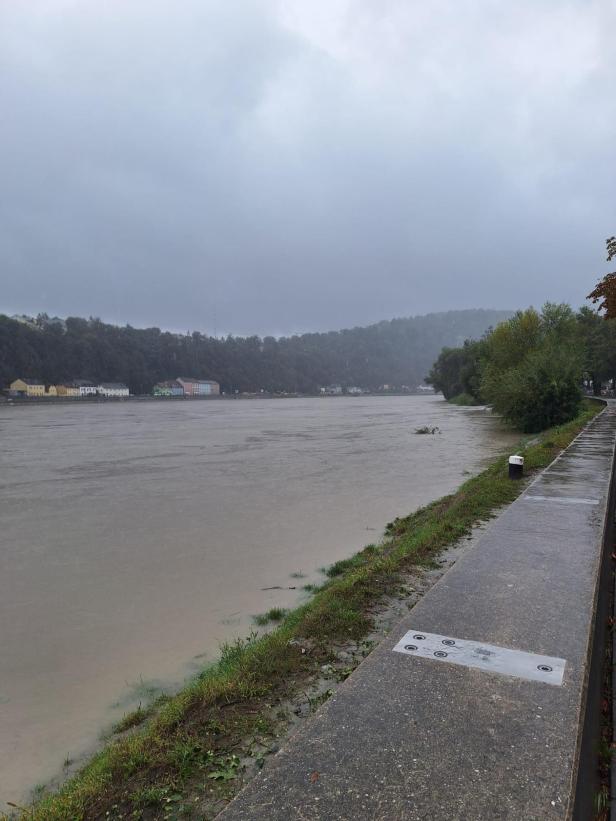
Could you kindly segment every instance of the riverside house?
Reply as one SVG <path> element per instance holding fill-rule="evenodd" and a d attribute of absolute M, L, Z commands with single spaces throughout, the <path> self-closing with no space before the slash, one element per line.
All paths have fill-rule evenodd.
<path fill-rule="evenodd" d="M 95 396 L 97 393 L 97 386 L 90 381 L 86 380 L 77 380 L 72 384 L 79 389 L 79 397 L 88 396 Z"/>
<path fill-rule="evenodd" d="M 209 380 L 202 380 L 186 377 L 178 377 L 176 381 L 181 385 L 185 396 L 197 396 L 216 395 L 220 394 L 220 388 L 219 383 Z"/>
<path fill-rule="evenodd" d="M 112 397 L 129 397 L 129 389 L 124 383 L 102 383 L 97 386 L 97 395 L 109 398 Z"/>
<path fill-rule="evenodd" d="M 73 397 L 79 397 L 80 395 L 79 387 L 72 383 L 66 383 L 64 384 L 58 384 L 56 387 L 58 396 Z"/>
<path fill-rule="evenodd" d="M 151 393 L 155 396 L 184 396 L 184 390 L 181 384 L 176 380 L 168 380 L 157 383 L 154 387 Z"/>
<path fill-rule="evenodd" d="M 40 380 L 26 379 L 16 379 L 9 385 L 9 394 L 13 396 L 41 397 L 45 395 L 45 385 Z"/>

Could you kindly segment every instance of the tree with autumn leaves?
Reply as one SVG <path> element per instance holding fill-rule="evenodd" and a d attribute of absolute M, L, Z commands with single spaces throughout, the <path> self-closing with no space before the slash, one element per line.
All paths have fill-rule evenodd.
<path fill-rule="evenodd" d="M 599 302 L 599 310 L 605 310 L 604 316 L 605 320 L 616 319 L 616 272 L 612 272 L 605 275 L 598 283 L 594 290 L 589 294 L 587 298 L 592 300 L 593 304 Z M 612 236 L 606 240 L 607 260 L 609 263 L 616 255 L 616 237 Z"/>

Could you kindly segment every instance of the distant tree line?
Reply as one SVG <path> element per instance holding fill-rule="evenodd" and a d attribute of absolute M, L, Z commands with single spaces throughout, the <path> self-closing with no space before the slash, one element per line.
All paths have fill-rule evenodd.
<path fill-rule="evenodd" d="M 468 310 L 447 312 L 381 322 L 369 326 L 325 333 L 311 333 L 281 338 L 252 336 L 216 338 L 197 332 L 184 335 L 162 331 L 158 328 L 137 329 L 130 326 L 121 327 L 104 323 L 98 319 L 68 318 L 64 323 L 48 322 L 43 315 L 36 328 L 0 314 L 0 388 L 17 378 L 35 378 L 49 384 L 82 378 L 95 381 L 124 382 L 134 394 L 149 393 L 156 382 L 181 376 L 191 376 L 218 381 L 223 391 L 313 393 L 321 386 L 336 383 L 346 386 L 354 385 L 374 390 L 385 384 L 414 387 L 422 381 L 442 346 L 460 344 L 465 337 L 479 337 L 489 327 L 511 314 L 503 311 Z"/>
<path fill-rule="evenodd" d="M 468 402 L 487 403 L 514 425 L 525 432 L 534 432 L 570 420 L 577 412 L 582 396 L 581 386 L 584 380 L 593 387 L 593 392 L 599 395 L 602 383 L 613 378 L 616 385 L 616 319 L 605 320 L 585 306 L 576 314 L 568 305 L 547 303 L 540 313 L 533 308 L 518 312 L 510 319 L 501 323 L 477 340 L 468 340 L 460 347 L 443 349 L 433 366 L 427 380 L 449 400 L 463 395 Z"/>

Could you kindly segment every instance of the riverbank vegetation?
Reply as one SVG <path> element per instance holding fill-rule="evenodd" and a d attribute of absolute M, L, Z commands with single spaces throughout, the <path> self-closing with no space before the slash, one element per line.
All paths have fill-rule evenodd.
<path fill-rule="evenodd" d="M 468 340 L 459 348 L 444 348 L 433 366 L 427 381 L 444 394 L 445 398 L 457 404 L 489 404 L 516 428 L 525 432 L 537 432 L 574 418 L 580 406 L 583 382 L 599 395 L 602 382 L 616 378 L 616 320 L 605 321 L 585 306 L 576 315 L 568 305 L 547 303 L 540 313 L 533 308 L 518 312 L 511 318 L 499 324 L 478 340 Z"/>
<path fill-rule="evenodd" d="M 461 406 L 477 406 L 482 404 L 479 399 L 467 393 L 463 392 L 454 396 L 448 400 L 450 404 Z"/>
<path fill-rule="evenodd" d="M 371 629 L 379 602 L 400 591 L 401 573 L 433 563 L 439 552 L 470 532 L 474 526 L 491 517 L 498 508 L 514 500 L 526 484 L 508 480 L 505 456 L 480 474 L 464 483 L 458 491 L 389 524 L 383 541 L 329 567 L 323 583 L 304 604 L 286 615 L 280 625 L 267 635 L 224 645 L 219 663 L 203 671 L 179 693 L 124 721 L 128 732 L 112 741 L 57 793 L 22 811 L 22 818 L 31 821 L 83 821 L 87 819 L 213 818 L 241 785 L 244 762 L 250 756 L 262 767 L 289 725 L 288 702 L 330 669 L 333 683 L 345 679 L 359 659 L 355 656 L 342 667 L 338 664 L 340 644 L 363 641 Z M 547 465 L 600 409 L 598 403 L 585 400 L 575 420 L 550 430 L 520 448 L 528 475 Z M 309 700 L 314 708 L 332 693 L 329 686 Z"/>
<path fill-rule="evenodd" d="M 273 607 L 265 613 L 254 616 L 254 621 L 257 626 L 264 626 L 269 624 L 272 622 L 280 622 L 285 616 L 287 612 L 285 609 L 278 607 Z"/>

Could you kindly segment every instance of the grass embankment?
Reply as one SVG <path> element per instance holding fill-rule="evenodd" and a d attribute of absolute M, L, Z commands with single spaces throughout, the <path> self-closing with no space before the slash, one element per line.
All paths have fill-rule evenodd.
<path fill-rule="evenodd" d="M 525 484 L 507 479 L 507 460 L 504 456 L 479 475 L 465 482 L 458 491 L 389 524 L 382 545 L 370 545 L 352 558 L 337 562 L 328 569 L 326 583 L 315 591 L 310 601 L 288 614 L 273 633 L 224 646 L 219 663 L 200 674 L 178 694 L 139 716 L 125 718 L 124 727 L 144 719 L 143 725 L 110 743 L 55 795 L 47 796 L 21 816 L 32 821 L 78 821 L 82 819 L 212 818 L 213 812 L 212 796 L 225 800 L 236 791 L 242 766 L 242 756 L 254 741 L 275 737 L 273 711 L 308 684 L 335 655 L 336 643 L 364 638 L 372 626 L 371 610 L 383 597 L 399 590 L 399 574 L 415 565 L 430 564 L 439 551 L 470 532 L 471 528 L 517 497 Z M 546 466 L 599 410 L 597 405 L 586 402 L 582 412 L 573 422 L 545 432 L 539 441 L 522 448 L 527 474 Z"/>

